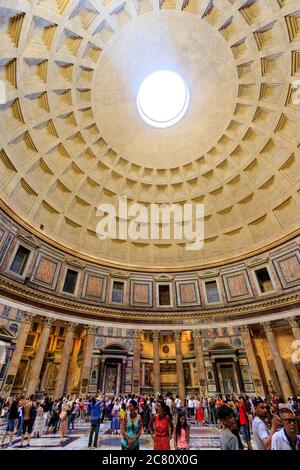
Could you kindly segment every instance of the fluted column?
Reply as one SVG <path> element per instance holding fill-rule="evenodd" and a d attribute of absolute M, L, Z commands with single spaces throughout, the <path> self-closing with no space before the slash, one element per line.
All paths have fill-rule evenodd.
<path fill-rule="evenodd" d="M 251 338 L 249 325 L 244 326 L 240 327 L 240 330 L 242 335 L 243 341 L 245 348 L 250 369 L 253 382 L 256 393 L 259 396 L 265 396 L 266 393 L 263 387 L 263 384 L 259 370 L 253 344 Z"/>
<path fill-rule="evenodd" d="M 177 380 L 178 382 L 178 394 L 181 400 L 182 407 L 183 405 L 184 407 L 185 399 L 185 387 L 184 372 L 182 356 L 181 347 L 181 332 L 179 331 L 175 331 L 174 335 L 175 339 L 176 361 Z"/>
<path fill-rule="evenodd" d="M 288 319 L 289 325 L 291 327 L 295 340 L 300 340 L 300 330 L 299 321 L 297 318 L 293 317 L 292 317 Z"/>
<path fill-rule="evenodd" d="M 154 393 L 160 392 L 160 386 L 161 388 L 160 379 L 160 361 L 159 342 L 159 338 L 160 334 L 159 331 L 153 331 L 153 383 Z"/>
<path fill-rule="evenodd" d="M 140 346 L 140 331 L 135 329 L 134 333 L 133 350 L 134 357 L 133 366 L 133 393 L 135 394 L 139 394 L 140 392 L 140 377 L 141 373 L 140 368 L 141 363 L 140 358 L 141 347 Z"/>
<path fill-rule="evenodd" d="M 35 393 L 39 380 L 41 370 L 47 346 L 51 328 L 55 321 L 54 319 L 46 317 L 43 321 L 43 328 L 38 345 L 38 347 L 33 360 L 31 366 L 29 373 L 29 378 L 26 389 L 26 394 L 30 395 Z"/>
<path fill-rule="evenodd" d="M 76 324 L 68 322 L 66 326 L 67 331 L 64 346 L 61 362 L 59 368 L 58 374 L 56 379 L 55 394 L 55 398 L 60 398 L 63 394 L 65 386 L 68 367 L 71 351 L 73 343 L 74 332 Z"/>
<path fill-rule="evenodd" d="M 290 383 L 285 367 L 279 352 L 274 333 L 272 327 L 271 322 L 267 322 L 262 324 L 270 347 L 273 359 L 278 376 L 280 384 L 281 389 L 285 399 L 287 400 L 289 397 L 293 396 L 293 392 Z"/>
<path fill-rule="evenodd" d="M 20 330 L 17 339 L 16 345 L 9 364 L 5 381 L 2 388 L 3 392 L 1 394 L 3 397 L 7 397 L 11 396 L 11 393 L 15 379 L 20 363 L 28 335 L 31 329 L 33 317 L 33 315 L 27 312 L 25 312 Z"/>
<path fill-rule="evenodd" d="M 199 330 L 194 330 L 193 333 L 194 345 L 196 357 L 196 361 L 197 371 L 199 390 L 200 396 L 202 395 L 206 395 L 207 393 L 207 386 L 206 382 L 205 365 L 203 356 L 203 352 L 201 340 L 201 334 Z"/>
<path fill-rule="evenodd" d="M 82 396 L 88 393 L 88 384 L 90 375 L 92 359 L 96 330 L 94 326 L 88 325 L 87 328 L 87 332 L 85 340 L 84 351 L 82 363 L 81 367 L 80 384 L 80 395 Z"/>

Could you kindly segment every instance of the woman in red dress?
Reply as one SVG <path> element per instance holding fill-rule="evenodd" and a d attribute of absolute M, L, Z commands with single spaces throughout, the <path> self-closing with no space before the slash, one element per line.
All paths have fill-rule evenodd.
<path fill-rule="evenodd" d="M 162 400 L 156 403 L 156 408 L 157 412 L 151 419 L 149 425 L 151 436 L 154 441 L 154 450 L 170 450 L 170 441 L 172 437 L 173 431 L 173 424 L 171 418 L 169 414 L 169 409 Z"/>

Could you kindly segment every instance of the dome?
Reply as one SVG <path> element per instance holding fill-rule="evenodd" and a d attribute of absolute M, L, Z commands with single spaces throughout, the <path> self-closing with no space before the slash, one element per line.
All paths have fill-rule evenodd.
<path fill-rule="evenodd" d="M 262 252 L 294 237 L 299 231 L 299 125 L 300 115 L 295 88 L 300 75 L 299 58 L 299 11 L 295 11 L 294 2 L 213 2 L 183 1 L 181 9 L 172 1 L 103 2 L 48 0 L 18 2 L 18 7 L 7 1 L 1 2 L 1 34 L 0 69 L 6 95 L 0 107 L 1 170 L 1 206 L 15 220 L 37 237 L 68 253 L 99 264 L 136 270 L 197 269 L 223 265 L 234 260 L 238 261 Z M 204 247 L 195 251 L 186 250 L 186 238 L 152 239 L 110 238 L 102 239 L 97 236 L 98 206 L 111 203 L 117 210 L 122 197 L 127 199 L 128 205 L 141 204 L 148 210 L 151 204 L 204 204 Z M 167 70 L 182 76 L 190 93 L 190 101 L 185 115 L 177 124 L 163 129 L 150 126 L 140 117 L 136 104 L 138 91 L 144 78 L 160 70 Z"/>

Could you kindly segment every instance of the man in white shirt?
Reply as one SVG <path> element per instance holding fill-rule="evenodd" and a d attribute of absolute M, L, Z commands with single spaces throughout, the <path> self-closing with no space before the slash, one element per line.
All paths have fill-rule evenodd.
<path fill-rule="evenodd" d="M 173 410 L 172 409 L 172 400 L 168 394 L 166 396 L 166 401 L 165 399 L 166 406 L 170 407 L 169 408 L 171 417 L 172 417 Z"/>
<path fill-rule="evenodd" d="M 297 435 L 297 419 L 293 411 L 288 408 L 284 408 L 280 410 L 279 415 L 281 419 L 283 424 L 283 428 L 275 433 L 272 437 L 271 450 L 300 450 L 300 435 Z"/>
<path fill-rule="evenodd" d="M 181 400 L 178 395 L 177 395 L 175 399 L 175 403 L 177 414 L 180 411 L 181 407 Z"/>
<path fill-rule="evenodd" d="M 257 450 L 270 450 L 272 437 L 275 433 L 280 425 L 281 419 L 277 416 L 273 416 L 271 427 L 270 431 L 267 425 L 266 421 L 268 414 L 267 407 L 265 403 L 262 399 L 258 398 L 253 401 L 255 412 L 255 417 L 253 421 L 252 426 L 253 436 Z"/>

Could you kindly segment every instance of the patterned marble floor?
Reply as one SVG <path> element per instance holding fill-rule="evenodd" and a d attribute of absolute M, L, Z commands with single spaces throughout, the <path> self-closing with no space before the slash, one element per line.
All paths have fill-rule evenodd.
<path fill-rule="evenodd" d="M 52 434 L 44 435 L 39 438 L 31 438 L 30 448 L 26 448 L 27 440 L 24 441 L 24 449 L 29 450 L 87 450 L 89 431 L 90 426 L 88 422 L 76 422 L 74 431 L 70 431 L 68 437 L 64 439 L 63 445 L 61 444 L 59 434 Z M 214 427 L 206 427 L 198 428 L 193 425 L 191 427 L 191 450 L 219 450 L 220 436 L 219 438 L 220 431 Z M 110 423 L 106 422 L 101 424 L 98 442 L 98 450 L 118 450 L 121 448 L 120 441 L 120 436 L 110 435 Z M 146 434 L 142 434 L 140 441 L 140 450 L 149 450 L 153 449 L 153 442 L 150 436 Z M 8 448 L 8 435 L 6 438 L 6 443 L 3 448 L 0 445 L 0 450 L 10 449 L 11 450 L 18 450 L 20 445 L 20 437 L 15 435 L 13 441 L 13 445 Z M 2 437 L 5 429 L 4 425 L 0 427 L 0 442 L 2 441 Z M 172 440 L 171 442 L 171 448 L 174 448 Z"/>

